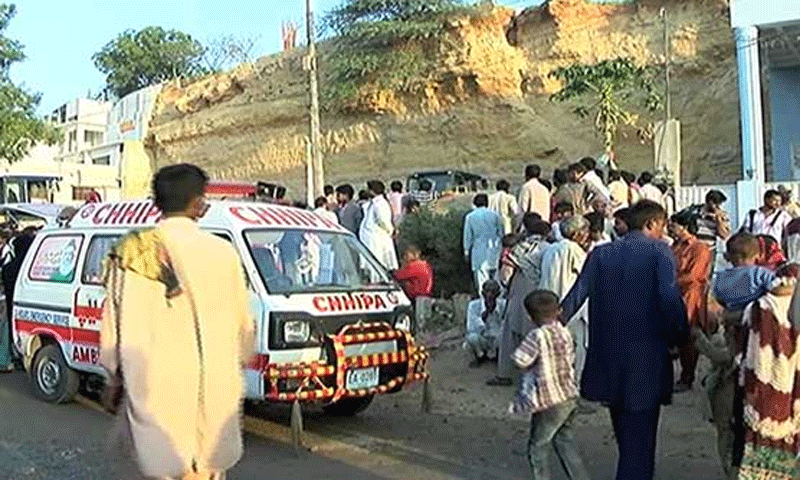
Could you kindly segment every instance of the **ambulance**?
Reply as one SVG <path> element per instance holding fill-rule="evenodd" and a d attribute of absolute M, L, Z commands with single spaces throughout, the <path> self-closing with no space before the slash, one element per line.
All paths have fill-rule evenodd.
<path fill-rule="evenodd" d="M 274 402 L 319 402 L 327 412 L 346 416 L 365 410 L 375 395 L 399 392 L 406 384 L 427 379 L 428 353 L 414 342 L 414 318 L 409 300 L 388 273 L 355 236 L 337 224 L 306 210 L 264 203 L 211 201 L 199 227 L 231 243 L 240 255 L 250 293 L 252 314 L 256 324 L 255 355 L 245 369 L 247 400 Z M 112 203 L 92 203 L 82 206 L 64 227 L 48 227 L 39 232 L 21 267 L 13 304 L 13 343 L 32 381 L 34 391 L 41 400 L 57 403 L 70 401 L 80 388 L 102 385 L 104 371 L 98 364 L 100 326 L 106 294 L 102 284 L 103 262 L 113 244 L 128 231 L 155 226 L 162 214 L 150 200 Z"/>

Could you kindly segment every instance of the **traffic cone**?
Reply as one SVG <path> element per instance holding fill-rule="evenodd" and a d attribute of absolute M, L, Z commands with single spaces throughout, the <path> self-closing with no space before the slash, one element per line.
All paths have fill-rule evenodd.
<path fill-rule="evenodd" d="M 430 413 L 432 405 L 432 393 L 430 384 L 429 377 L 426 377 L 424 383 L 423 388 L 422 399 L 422 403 L 421 407 L 422 413 Z"/>
<path fill-rule="evenodd" d="M 303 443 L 302 439 L 303 429 L 303 418 L 299 400 L 295 400 L 292 407 L 291 414 L 290 426 L 292 441 L 292 443 L 296 449 L 302 447 Z"/>

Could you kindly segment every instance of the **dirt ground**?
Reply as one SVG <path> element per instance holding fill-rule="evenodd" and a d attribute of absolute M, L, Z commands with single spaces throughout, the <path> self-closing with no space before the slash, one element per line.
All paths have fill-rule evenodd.
<path fill-rule="evenodd" d="M 443 472 L 457 471 L 461 478 L 494 478 L 505 479 L 530 478 L 525 454 L 529 420 L 506 413 L 513 388 L 487 387 L 484 382 L 494 374 L 494 364 L 487 364 L 477 369 L 469 369 L 467 355 L 461 347 L 461 341 L 452 340 L 434 350 L 431 367 L 434 400 L 432 413 L 420 414 L 422 388 L 416 387 L 393 396 L 378 397 L 367 411 L 355 418 L 338 419 L 311 412 L 306 415 L 307 429 L 327 432 L 363 446 L 439 468 Z M 661 480 L 688 479 L 718 480 L 723 478 L 716 451 L 716 437 L 709 416 L 705 393 L 700 385 L 696 385 L 693 391 L 675 396 L 674 404 L 663 410 L 661 424 L 656 478 Z M 597 408 L 596 413 L 580 415 L 577 419 L 577 442 L 594 480 L 613 479 L 615 470 L 616 449 L 609 417 L 605 409 Z M 699 378 L 703 378 L 709 366 L 701 361 Z M 565 478 L 559 471 L 554 478 Z M 553 457 L 554 470 L 559 470 Z"/>

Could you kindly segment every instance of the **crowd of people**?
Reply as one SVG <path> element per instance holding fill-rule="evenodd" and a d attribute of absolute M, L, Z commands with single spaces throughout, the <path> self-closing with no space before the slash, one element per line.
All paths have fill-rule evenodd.
<path fill-rule="evenodd" d="M 518 199 L 509 193 L 509 182 L 500 180 L 493 195 L 479 194 L 474 197 L 475 208 L 464 221 L 464 249 L 472 267 L 479 297 L 468 308 L 465 342 L 473 368 L 490 359 L 497 359 L 497 372 L 487 385 L 519 386 L 510 410 L 532 415 L 528 455 L 534 479 L 548 478 L 547 452 L 552 444 L 569 479 L 588 479 L 570 433 L 575 415 L 594 410 L 593 401 L 609 408 L 619 450 L 618 479 L 645 479 L 653 477 L 656 438 L 661 406 L 671 403 L 671 396 L 694 388 L 699 355 L 708 355 L 713 368 L 705 383 L 717 432 L 719 453 L 727 479 L 787 479 L 800 477 L 800 380 L 800 295 L 796 294 L 800 239 L 800 208 L 786 188 L 766 191 L 762 206 L 747 213 L 734 233 L 723 207 L 727 199 L 721 191 L 711 190 L 703 203 L 675 212 L 664 188 L 653 184 L 653 175 L 644 172 L 635 183 L 627 172 L 610 171 L 606 177 L 589 158 L 554 173 L 552 183 L 542 179 L 539 166 L 528 166 Z M 717 250 L 724 250 L 725 267 L 716 267 Z M 674 379 L 673 360 L 679 360 L 681 373 Z"/>

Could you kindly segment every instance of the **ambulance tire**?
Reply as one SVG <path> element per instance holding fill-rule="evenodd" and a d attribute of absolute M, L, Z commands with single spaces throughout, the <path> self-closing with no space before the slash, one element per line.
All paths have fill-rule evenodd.
<path fill-rule="evenodd" d="M 368 396 L 353 398 L 347 398 L 341 399 L 335 403 L 324 406 L 323 411 L 328 415 L 338 417 L 352 417 L 366 410 L 371 403 L 374 397 L 372 394 Z"/>
<path fill-rule="evenodd" d="M 43 401 L 51 403 L 66 403 L 72 400 L 78 391 L 80 384 L 80 377 L 78 373 L 67 365 L 60 348 L 54 344 L 47 344 L 38 350 L 34 357 L 30 374 L 36 396 Z"/>

